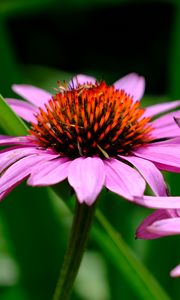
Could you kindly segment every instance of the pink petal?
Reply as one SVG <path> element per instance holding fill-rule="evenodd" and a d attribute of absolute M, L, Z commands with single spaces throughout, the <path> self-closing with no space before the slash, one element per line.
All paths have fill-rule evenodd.
<path fill-rule="evenodd" d="M 167 194 L 167 187 L 165 183 L 164 179 L 161 173 L 152 162 L 137 157 L 127 156 L 120 156 L 124 159 L 128 161 L 136 167 L 139 172 L 140 172 L 151 188 L 155 194 L 156 195 L 162 196 L 166 196 Z"/>
<path fill-rule="evenodd" d="M 132 152 L 135 154 L 135 155 L 157 163 L 163 164 L 165 166 L 177 167 L 180 172 L 180 145 L 175 145 L 163 146 L 162 143 L 159 147 L 158 144 L 159 143 L 155 143 L 157 144 L 152 146 L 150 145 L 143 147 L 141 147 L 135 151 Z"/>
<path fill-rule="evenodd" d="M 24 179 L 30 174 L 33 167 L 38 167 L 38 163 L 45 160 L 52 158 L 53 160 L 54 156 L 52 155 L 47 155 L 45 150 L 43 154 L 39 153 L 34 154 L 24 157 L 17 161 L 13 164 L 4 172 L 0 178 L 0 194 L 4 192 L 23 180 Z"/>
<path fill-rule="evenodd" d="M 11 148 L 5 149 L 0 152 L 0 173 L 4 171 L 4 170 L 15 162 L 22 158 L 31 155 L 39 153 L 37 152 L 39 151 L 35 149 L 37 148 L 32 147 L 28 148 L 30 147 L 21 148 L 23 147 L 15 147 Z"/>
<path fill-rule="evenodd" d="M 167 209 L 169 210 L 165 210 L 167 211 L 170 218 L 173 218 L 180 217 L 180 209 Z"/>
<path fill-rule="evenodd" d="M 166 197 L 158 196 L 142 196 L 144 197 L 135 196 L 133 201 L 139 205 L 144 206 L 150 208 L 155 208 L 172 209 L 180 209 L 180 197 L 173 196 L 175 197 L 170 196 Z"/>
<path fill-rule="evenodd" d="M 131 95 L 132 96 L 134 101 L 139 100 L 141 99 L 144 93 L 145 87 L 145 81 L 144 77 L 137 75 L 139 74 L 134 73 L 130 73 L 114 83 L 115 88 L 120 90 L 124 89 L 126 93 Z"/>
<path fill-rule="evenodd" d="M 0 179 L 0 200 L 5 191 L 5 194 L 9 189 L 12 190 L 12 188 L 16 186 L 21 182 L 30 174 L 32 166 L 37 164 L 37 162 L 44 159 L 44 157 L 38 157 L 34 155 L 30 155 L 30 156 L 25 157 L 16 162 L 10 167 L 7 170 L 2 176 Z"/>
<path fill-rule="evenodd" d="M 158 234 L 162 236 L 172 235 L 179 234 L 180 232 L 180 217 L 178 218 L 169 218 L 155 221 L 154 223 L 147 227 L 147 231 Z"/>
<path fill-rule="evenodd" d="M 160 145 L 168 147 L 173 145 L 175 145 L 173 146 L 180 145 L 180 137 L 175 137 L 177 138 L 173 138 L 159 142 L 160 141 L 156 142 L 154 142 L 151 144 L 151 148 L 153 146 L 157 147 L 155 146 L 160 146 Z"/>
<path fill-rule="evenodd" d="M 174 115 L 174 119 L 178 126 L 180 127 L 180 117 L 175 117 Z"/>
<path fill-rule="evenodd" d="M 172 271 L 171 269 L 170 275 L 173 277 L 180 277 L 180 265 L 176 266 Z"/>
<path fill-rule="evenodd" d="M 155 128 L 163 127 L 169 125 L 174 124 L 174 119 L 178 119 L 178 115 L 180 118 L 180 111 L 173 111 L 158 118 L 153 121 L 152 122 L 152 126 Z"/>
<path fill-rule="evenodd" d="M 13 111 L 23 119 L 27 121 L 28 122 L 36 122 L 35 114 L 37 110 L 35 107 L 30 104 L 30 103 L 19 100 L 13 99 L 6 99 L 6 101 Z"/>
<path fill-rule="evenodd" d="M 34 146 L 38 144 L 36 143 L 35 142 L 35 141 L 32 137 L 28 136 L 19 136 L 21 137 L 8 136 L 0 135 L 0 144 L 1 146 L 14 145 Z"/>
<path fill-rule="evenodd" d="M 157 104 L 147 107 L 143 115 L 143 117 L 148 117 L 146 116 L 150 117 L 149 116 L 151 117 L 156 115 L 170 110 L 180 106 L 180 101 L 178 100 L 179 101 L 168 102 L 160 104 Z"/>
<path fill-rule="evenodd" d="M 167 147 L 171 146 L 172 147 L 177 147 L 175 146 L 180 145 L 180 139 L 179 137 L 177 138 L 173 138 L 163 141 L 159 142 L 155 142 L 151 144 L 151 148 L 152 147 L 156 146 L 154 147 L 160 146 Z M 179 173 L 179 167 L 172 166 L 161 163 L 155 162 L 154 163 L 158 169 L 166 171 L 174 172 Z"/>
<path fill-rule="evenodd" d="M 37 168 L 35 167 L 32 169 L 31 174 L 27 182 L 29 185 L 34 186 L 46 186 L 56 184 L 59 182 L 63 181 L 68 175 L 68 168 L 71 162 L 66 160 L 68 159 L 64 158 L 60 158 L 54 160 L 42 162 L 38 164 Z"/>
<path fill-rule="evenodd" d="M 175 121 L 173 124 L 169 125 L 165 125 L 162 127 L 153 129 L 152 133 L 152 137 L 155 139 L 168 138 L 176 137 L 180 136 L 180 130 L 175 123 Z"/>
<path fill-rule="evenodd" d="M 144 180 L 137 171 L 132 168 L 124 163 L 118 160 L 114 159 L 109 159 L 111 160 L 105 160 L 104 163 L 106 167 L 106 177 L 105 186 L 110 190 L 129 200 L 133 200 L 133 196 L 138 195 L 143 195 L 145 189 L 145 185 L 146 185 Z"/>
<path fill-rule="evenodd" d="M 145 219 L 140 225 L 137 229 L 136 233 L 136 237 L 140 239 L 153 239 L 161 237 L 161 235 L 157 233 L 153 233 L 148 231 L 147 228 L 149 226 L 155 222 L 157 220 L 165 219 L 169 217 L 168 211 L 163 209 L 158 209 L 147 217 Z"/>
<path fill-rule="evenodd" d="M 94 77 L 82 74 L 78 74 L 78 75 L 73 77 L 69 83 L 71 87 L 72 85 L 75 89 L 78 85 L 79 84 L 85 84 L 87 83 L 94 84 L 96 83 L 96 79 Z"/>
<path fill-rule="evenodd" d="M 104 184 L 105 178 L 104 166 L 102 161 L 101 159 L 96 157 L 91 157 L 85 158 L 79 157 L 81 158 L 74 159 L 70 165 L 69 167 L 68 174 L 68 179 L 69 183 L 74 189 L 77 195 L 77 197 L 80 203 L 85 203 L 88 205 L 92 205 L 95 201 L 97 198 Z"/>
<path fill-rule="evenodd" d="M 17 182 L 13 185 L 11 186 L 3 192 L 0 192 L 0 201 L 2 201 L 10 192 L 24 180 L 26 179 L 24 178 L 23 178 Z"/>
<path fill-rule="evenodd" d="M 171 172 L 180 173 L 179 167 L 176 167 L 164 164 L 154 162 L 154 163 L 159 170 Z"/>
<path fill-rule="evenodd" d="M 28 85 L 22 85 L 14 84 L 12 87 L 13 91 L 15 92 L 22 97 L 32 103 L 37 107 L 40 107 L 46 102 L 52 98 L 52 95 L 48 92 L 40 88 L 34 86 Z"/>

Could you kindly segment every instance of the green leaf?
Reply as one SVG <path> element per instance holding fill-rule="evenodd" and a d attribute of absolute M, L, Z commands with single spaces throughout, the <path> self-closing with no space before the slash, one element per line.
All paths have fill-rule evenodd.
<path fill-rule="evenodd" d="M 22 288 L 27 291 L 28 299 L 38 300 L 40 299 L 49 300 L 52 296 L 59 270 L 59 263 L 60 263 L 64 253 L 67 235 L 62 225 L 57 219 L 53 203 L 48 188 L 41 189 L 37 189 L 21 184 L 2 202 L 0 204 L 0 210 L 4 220 L 8 229 L 8 233 L 7 237 L 14 246 L 14 251 L 11 251 L 18 261 L 20 272 Z M 0 127 L 6 135 L 27 135 L 27 128 L 23 121 L 14 113 L 1 96 L 0 99 Z"/>
<path fill-rule="evenodd" d="M 107 259 L 109 259 L 112 263 L 117 269 L 124 277 L 128 284 L 134 292 L 138 299 L 147 300 L 168 300 L 170 299 L 153 276 L 140 261 L 132 250 L 128 246 L 117 231 L 114 229 L 108 221 L 98 209 L 96 215 L 98 222 L 101 226 L 101 228 L 98 226 L 94 226 L 93 231 L 93 237 L 96 241 L 103 252 Z"/>
<path fill-rule="evenodd" d="M 40 300 L 38 299 L 48 300 L 52 298 L 53 293 L 59 273 L 60 265 L 63 258 L 67 240 L 68 233 L 61 221 L 63 217 L 61 211 L 59 211 L 59 216 L 60 220 L 57 219 L 53 201 L 49 194 L 48 188 L 33 188 L 25 185 L 25 183 L 17 187 L 4 201 L 0 203 L 0 210 L 8 230 L 8 235 L 5 235 L 13 246 L 12 252 L 16 259 L 19 266 L 20 278 L 20 283 L 28 295 L 27 299 Z"/>
<path fill-rule="evenodd" d="M 140 261 L 136 256 L 132 249 L 130 249 L 117 231 L 113 227 L 99 209 L 97 209 L 95 214 L 98 224 L 93 224 L 92 233 L 92 237 L 96 242 L 105 256 L 115 267 L 121 275 L 123 275 L 124 279 L 134 292 L 138 299 L 147 300 L 170 300 L 169 296 L 166 293 L 150 272 L 146 268 Z M 67 195 L 69 194 L 64 194 L 63 190 L 66 190 L 67 183 L 65 182 L 58 184 L 54 190 L 69 208 L 73 212 L 72 204 L 69 200 L 67 203 Z M 101 193 L 100 198 L 104 198 L 105 192 L 104 189 Z"/>
<path fill-rule="evenodd" d="M 27 11 L 28 12 L 36 10 L 36 11 L 43 8 L 47 6 L 48 7 L 54 1 L 50 0 L 31 0 L 27 1 L 21 0 L 1 0 L 0 7 L 0 15 L 7 17 L 16 13 L 22 14 Z"/>
<path fill-rule="evenodd" d="M 4 132 L 9 135 L 27 135 L 27 129 L 28 129 L 25 124 L 12 110 L 7 104 L 1 94 L 0 97 L 0 127 L 3 131 Z"/>

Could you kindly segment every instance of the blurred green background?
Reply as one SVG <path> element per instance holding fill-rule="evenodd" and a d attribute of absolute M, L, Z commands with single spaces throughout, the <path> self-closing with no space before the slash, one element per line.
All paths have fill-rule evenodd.
<path fill-rule="evenodd" d="M 11 90 L 12 83 L 26 83 L 33 84 L 53 92 L 58 80 L 69 79 L 73 74 L 83 73 L 106 79 L 110 83 L 131 72 L 136 72 L 146 77 L 146 92 L 143 104 L 148 105 L 165 100 L 170 100 L 180 99 L 180 1 L 170 1 L 82 0 L 0 0 L 0 93 L 5 97 L 16 97 Z M 64 204 L 49 189 L 31 188 L 23 184 L 14 191 L 0 205 L 0 300 L 47 300 L 51 299 L 65 250 L 72 217 Z M 169 272 L 180 260 L 180 236 L 168 237 L 152 241 L 135 240 L 135 229 L 150 211 L 144 208 L 133 205 L 109 192 L 99 206 L 110 221 L 139 258 L 152 273 L 173 300 L 180 298 L 180 279 L 173 279 L 169 277 Z M 72 299 L 83 300 L 101 300 L 138 299 L 137 295 L 132 292 L 131 284 L 127 283 L 108 257 L 104 253 L 98 243 L 91 238 L 72 295 Z M 164 174 L 169 184 L 172 195 L 180 195 L 179 180 L 179 175 Z"/>

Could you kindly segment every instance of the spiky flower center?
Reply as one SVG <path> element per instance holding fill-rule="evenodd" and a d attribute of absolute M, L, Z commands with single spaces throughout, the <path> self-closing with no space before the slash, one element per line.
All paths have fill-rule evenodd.
<path fill-rule="evenodd" d="M 45 104 L 45 108 L 39 108 L 37 115 L 37 123 L 33 123 L 30 133 L 36 136 L 39 145 L 46 148 L 53 148 L 62 155 L 74 158 L 74 157 L 85 156 L 115 157 L 119 154 L 127 155 L 132 150 L 144 144 L 148 143 L 151 139 L 150 132 L 152 128 L 148 123 L 151 118 L 143 117 L 144 109 L 140 108 L 138 101 L 134 102 L 132 98 L 122 90 L 118 90 L 113 86 L 107 86 L 105 82 L 97 82 L 93 84 L 88 83 L 84 84 L 78 84 L 74 87 L 61 86 L 59 91 L 49 102 Z"/>

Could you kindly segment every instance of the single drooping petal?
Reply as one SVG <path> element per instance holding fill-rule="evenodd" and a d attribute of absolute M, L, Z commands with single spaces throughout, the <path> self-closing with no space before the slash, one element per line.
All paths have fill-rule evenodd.
<path fill-rule="evenodd" d="M 103 187 L 105 179 L 105 174 L 104 165 L 101 159 L 97 157 L 92 157 L 83 158 L 78 158 L 73 160 L 68 168 L 68 179 L 69 183 L 74 189 L 76 193 L 78 199 L 80 203 L 85 203 L 88 205 L 92 205 L 93 203 L 96 199 Z"/>
<path fill-rule="evenodd" d="M 15 99 L 6 99 L 6 101 L 10 107 L 11 107 L 13 111 L 23 119 L 28 122 L 36 122 L 35 114 L 37 110 L 34 106 L 27 102 Z"/>
<path fill-rule="evenodd" d="M 160 238 L 166 236 L 179 234 L 180 232 L 180 210 L 178 209 L 159 209 L 155 211 L 144 220 L 137 229 L 136 233 L 136 237 L 142 239 L 153 239 Z M 175 277 L 180 276 L 180 265 L 179 265 L 170 272 L 170 276 Z"/>
<path fill-rule="evenodd" d="M 140 205 L 151 208 L 156 208 L 173 209 L 180 209 L 180 197 L 172 196 L 165 197 L 161 196 L 146 196 L 138 197 L 140 196 L 135 196 L 134 198 L 134 202 Z"/>
<path fill-rule="evenodd" d="M 69 84 L 71 86 L 74 88 L 77 88 L 79 84 L 82 85 L 87 83 L 91 84 L 95 84 L 96 80 L 96 78 L 94 78 L 94 77 L 82 74 L 78 74 L 78 75 L 73 77 Z"/>
<path fill-rule="evenodd" d="M 137 169 L 142 175 L 151 188 L 155 195 L 164 196 L 168 195 L 167 194 L 167 187 L 165 183 L 164 179 L 161 173 L 152 162 L 149 161 L 138 157 L 128 156 L 120 156 L 124 159 L 128 161 L 137 168 Z"/>
<path fill-rule="evenodd" d="M 180 145 L 177 145 L 175 146 L 171 144 L 167 147 L 167 145 L 162 145 L 161 143 L 159 146 L 157 142 L 156 145 L 150 144 L 149 145 L 145 147 L 141 147 L 135 151 L 132 152 L 135 154 L 135 155 L 148 160 L 158 163 L 162 164 L 165 166 L 169 166 L 178 168 L 180 172 Z"/>
<path fill-rule="evenodd" d="M 32 186 L 45 186 L 57 184 L 57 183 L 62 181 L 67 178 L 68 174 L 68 168 L 71 162 L 72 161 L 67 160 L 67 158 L 58 158 L 53 160 L 47 161 L 42 161 L 42 162 L 38 164 L 37 168 L 35 167 L 34 167 L 28 180 L 27 183 Z"/>
<path fill-rule="evenodd" d="M 158 234 L 161 236 L 170 235 L 180 234 L 180 217 L 172 218 L 164 218 L 161 220 L 154 221 L 150 226 L 148 226 L 147 230 L 150 232 Z"/>
<path fill-rule="evenodd" d="M 160 236 L 162 235 L 157 233 L 151 232 L 150 232 L 146 229 L 157 220 L 160 220 L 168 218 L 169 216 L 168 210 L 160 209 L 159 209 L 155 211 L 147 217 L 145 219 L 140 225 L 137 229 L 136 232 L 136 237 L 140 239 L 154 239 L 162 237 Z"/>
<path fill-rule="evenodd" d="M 40 88 L 29 85 L 25 85 L 14 84 L 12 87 L 13 91 L 17 93 L 17 94 L 21 96 L 25 99 L 32 103 L 36 106 L 39 107 L 43 106 L 43 104 L 48 102 L 48 100 L 50 100 L 52 96 L 50 93 Z"/>
<path fill-rule="evenodd" d="M 140 76 L 135 73 L 130 73 L 114 83 L 115 88 L 119 89 L 119 90 L 123 89 L 126 93 L 131 95 L 132 96 L 134 101 L 140 100 L 143 96 L 145 88 L 145 81 L 144 77 Z"/>
<path fill-rule="evenodd" d="M 176 108 L 180 106 L 180 101 L 178 100 L 176 101 L 163 103 L 161 104 L 157 104 L 147 107 L 143 116 L 150 117 L 157 115 L 170 110 Z"/>
<path fill-rule="evenodd" d="M 145 182 L 144 180 L 137 171 L 124 163 L 120 161 L 115 159 L 110 159 L 112 160 L 105 160 L 104 162 L 106 169 L 106 175 L 105 186 L 110 190 L 130 200 L 133 200 L 133 196 L 138 195 L 143 195 L 145 188 Z"/>
<path fill-rule="evenodd" d="M 177 266 L 172 270 L 171 269 L 170 275 L 173 277 L 180 277 L 180 264 Z"/>

